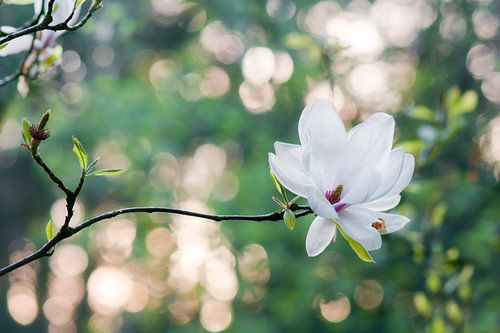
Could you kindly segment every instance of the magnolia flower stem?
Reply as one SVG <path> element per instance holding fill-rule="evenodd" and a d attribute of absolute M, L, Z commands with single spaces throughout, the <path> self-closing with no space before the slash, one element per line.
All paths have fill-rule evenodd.
<path fill-rule="evenodd" d="M 129 207 L 108 212 L 94 217 L 85 221 L 73 228 L 66 225 L 59 230 L 56 235 L 36 251 L 20 260 L 0 269 L 0 277 L 14 270 L 41 258 L 52 255 L 54 247 L 63 240 L 70 237 L 79 232 L 101 221 L 113 218 L 120 215 L 134 213 L 164 213 L 188 216 L 220 222 L 229 220 L 238 221 L 252 221 L 256 222 L 271 221 L 281 221 L 283 218 L 284 210 L 258 215 L 221 215 L 200 213 L 191 211 L 167 207 Z M 312 214 L 311 210 L 308 206 L 294 205 L 290 209 L 297 212 L 296 217 L 300 217 Z"/>
<path fill-rule="evenodd" d="M 240 221 L 252 221 L 256 222 L 269 221 L 281 221 L 286 210 L 277 211 L 266 214 L 254 215 L 225 215 L 209 214 L 168 207 L 131 207 L 119 209 L 98 215 L 83 222 L 75 227 L 70 227 L 69 224 L 74 214 L 74 206 L 79 195 L 83 187 L 86 174 L 84 168 L 82 170 L 79 182 L 74 191 L 70 190 L 63 182 L 46 164 L 38 153 L 31 153 L 33 158 L 49 177 L 52 182 L 57 185 L 59 189 L 65 193 L 66 197 L 66 215 L 63 225 L 55 235 L 36 251 L 29 255 L 11 264 L 0 269 L 0 276 L 4 275 L 43 257 L 49 256 L 53 253 L 55 246 L 63 240 L 97 223 L 120 215 L 134 213 L 164 213 L 188 216 L 220 222 L 229 220 Z M 293 211 L 297 212 L 296 217 L 306 216 L 312 214 L 312 210 L 307 206 L 293 204 L 288 208 Z"/>

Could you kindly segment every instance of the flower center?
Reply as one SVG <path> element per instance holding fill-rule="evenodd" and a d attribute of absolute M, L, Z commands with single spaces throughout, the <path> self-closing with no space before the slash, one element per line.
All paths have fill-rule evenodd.
<path fill-rule="evenodd" d="M 342 193 L 343 187 L 343 185 L 339 184 L 333 191 L 331 190 L 326 192 L 325 194 L 325 198 L 333 205 L 339 202 Z"/>

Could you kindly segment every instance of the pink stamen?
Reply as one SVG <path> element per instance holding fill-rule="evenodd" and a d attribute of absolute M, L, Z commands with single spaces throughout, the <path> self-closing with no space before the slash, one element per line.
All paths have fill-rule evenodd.
<path fill-rule="evenodd" d="M 342 203 L 342 204 L 337 205 L 336 204 L 340 202 L 341 196 L 343 189 L 343 185 L 339 185 L 333 190 L 327 191 L 325 194 L 325 198 L 333 205 L 336 205 L 335 210 L 338 212 L 346 208 L 347 204 Z"/>
<path fill-rule="evenodd" d="M 343 189 L 343 186 L 342 185 L 338 185 L 333 191 L 331 190 L 326 192 L 325 195 L 326 199 L 332 204 L 335 204 L 339 202 L 340 201 L 340 197 Z"/>

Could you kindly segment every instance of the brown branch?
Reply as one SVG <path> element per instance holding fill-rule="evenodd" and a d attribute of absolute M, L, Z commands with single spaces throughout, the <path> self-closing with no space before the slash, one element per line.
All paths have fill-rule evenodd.
<path fill-rule="evenodd" d="M 284 210 L 260 215 L 221 215 L 200 213 L 186 210 L 166 207 L 130 207 L 108 212 L 94 217 L 83 222 L 74 228 L 67 226 L 63 226 L 52 239 L 47 242 L 35 252 L 11 264 L 0 269 L 0 277 L 14 270 L 30 263 L 43 257 L 50 256 L 55 246 L 63 240 L 70 237 L 79 232 L 101 221 L 113 218 L 119 215 L 134 213 L 155 213 L 155 212 L 181 215 L 195 217 L 219 222 L 231 220 L 236 221 L 252 221 L 256 222 L 271 221 L 279 221 L 283 219 Z M 307 206 L 297 205 L 293 205 L 289 208 L 293 211 L 297 212 L 296 217 L 302 217 L 313 213 L 311 209 Z"/>
<path fill-rule="evenodd" d="M 38 153 L 34 154 L 32 154 L 33 159 L 35 160 L 38 165 L 40 165 L 45 172 L 50 178 L 66 195 L 67 196 L 72 196 L 74 193 L 70 190 L 67 187 L 63 182 L 62 180 L 58 178 L 46 164 Z"/>
<path fill-rule="evenodd" d="M 53 19 L 52 16 L 52 8 L 54 4 L 55 0 L 49 0 L 48 10 L 43 20 L 38 23 L 25 28 L 21 29 L 6 36 L 0 39 L 0 45 L 8 42 L 14 39 L 33 33 L 44 30 L 60 31 L 65 30 L 73 31 L 78 29 L 85 25 L 86 22 L 92 17 L 93 13 L 102 8 L 102 0 L 93 0 L 93 1 L 86 14 L 82 20 L 78 23 L 74 25 L 69 25 L 67 21 L 54 25 L 50 25 Z M 74 9 L 70 16 L 71 18 L 74 14 Z"/>
<path fill-rule="evenodd" d="M 0 87 L 1 87 L 15 80 L 24 75 L 25 75 L 23 71 L 24 69 L 25 64 L 28 59 L 34 48 L 35 40 L 35 34 L 34 32 L 33 37 L 33 38 L 31 42 L 30 47 L 28 51 L 21 62 L 20 62 L 16 71 L 0 80 Z"/>
<path fill-rule="evenodd" d="M 74 8 L 68 17 L 64 22 L 54 25 L 50 25 L 53 19 L 52 16 L 52 11 L 54 6 L 55 0 L 49 0 L 47 11 L 44 18 L 40 22 L 40 20 L 44 11 L 45 0 L 42 4 L 42 9 L 38 15 L 32 20 L 28 26 L 22 28 L 14 33 L 6 34 L 0 40 L 0 45 L 11 41 L 22 36 L 33 34 L 33 39 L 30 47 L 24 59 L 20 63 L 18 69 L 11 74 L 0 79 L 0 87 L 1 87 L 21 77 L 27 75 L 23 72 L 23 68 L 28 58 L 33 51 L 36 33 L 43 30 L 62 31 L 74 31 L 83 27 L 96 11 L 102 8 L 102 0 L 93 0 L 85 16 L 75 25 L 70 25 L 69 21 L 73 18 L 76 8 Z"/>

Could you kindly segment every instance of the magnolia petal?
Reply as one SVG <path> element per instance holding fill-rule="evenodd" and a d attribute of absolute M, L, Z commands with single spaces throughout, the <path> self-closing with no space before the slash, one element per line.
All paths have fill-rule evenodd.
<path fill-rule="evenodd" d="M 277 141 L 274 145 L 277 157 L 281 160 L 295 164 L 297 166 L 301 165 L 302 161 L 302 147 L 299 145 L 286 143 Z"/>
<path fill-rule="evenodd" d="M 340 212 L 339 224 L 345 233 L 358 242 L 368 251 L 379 249 L 383 243 L 379 232 L 374 228 L 371 225 L 376 219 L 371 212 L 365 209 L 357 207 L 349 207 Z"/>
<path fill-rule="evenodd" d="M 390 152 L 393 140 L 395 123 L 393 117 L 385 113 L 375 113 L 365 121 L 357 125 L 349 131 L 348 136 L 349 146 L 352 147 L 352 150 L 356 151 L 360 160 L 359 164 L 364 165 L 366 164 L 375 165 Z"/>
<path fill-rule="evenodd" d="M 326 100 L 318 100 L 304 109 L 299 120 L 299 135 L 302 146 L 308 146 L 310 136 L 315 136 L 320 138 L 330 145 L 334 145 L 338 143 L 346 140 L 346 132 L 345 127 L 339 115 L 333 106 L 332 103 Z"/>
<path fill-rule="evenodd" d="M 377 213 L 374 215 L 383 220 L 385 224 L 385 228 L 377 230 L 382 234 L 386 234 L 394 232 L 401 229 L 402 228 L 410 221 L 407 217 L 401 215 L 395 214 L 381 213 Z"/>
<path fill-rule="evenodd" d="M 401 197 L 398 193 L 397 195 L 382 197 L 378 199 L 368 202 L 357 205 L 358 206 L 369 210 L 376 211 L 385 211 L 393 208 L 398 205 L 401 199 Z"/>
<path fill-rule="evenodd" d="M 308 176 L 300 169 L 296 165 L 288 163 L 280 159 L 274 154 L 270 153 L 269 156 L 269 163 L 272 171 L 280 183 L 286 188 L 297 195 L 307 198 L 304 186 L 310 182 Z"/>
<path fill-rule="evenodd" d="M 303 155 L 303 163 L 307 174 L 309 174 L 311 179 L 316 187 L 323 193 L 329 190 L 335 189 L 336 186 L 340 184 L 337 178 L 337 171 L 343 161 L 341 157 L 345 149 L 345 145 L 341 142 L 333 146 L 327 142 L 322 138 L 318 136 L 311 136 L 308 145 L 304 146 Z"/>
<path fill-rule="evenodd" d="M 326 248 L 332 241 L 336 234 L 337 229 L 335 224 L 333 221 L 325 219 L 321 217 L 316 217 L 310 226 L 306 238 L 306 249 L 308 256 L 312 257 L 318 255 L 323 252 Z"/>
<path fill-rule="evenodd" d="M 338 215 L 333 205 L 331 205 L 322 193 L 312 185 L 306 185 L 305 190 L 307 194 L 309 205 L 314 212 L 318 215 L 324 218 L 329 219 L 338 219 Z"/>
<path fill-rule="evenodd" d="M 377 168 L 382 174 L 382 178 L 377 189 L 370 198 L 370 201 L 381 197 L 385 195 L 395 184 L 398 180 L 401 174 L 404 163 L 404 151 L 402 148 L 398 148 L 391 151 L 387 157 L 380 162 Z"/>
<path fill-rule="evenodd" d="M 52 25 L 56 25 L 64 22 L 71 14 L 75 5 L 75 0 L 55 0 L 53 7 L 52 16 L 53 19 L 51 23 Z M 38 15 L 42 9 L 42 5 L 44 1 L 40 0 L 36 0 L 34 3 L 34 14 Z M 69 22 L 70 25 L 73 25 L 78 19 L 80 11 L 80 6 L 75 11 L 73 16 Z M 48 10 L 49 2 L 45 1 L 45 12 Z"/>
<path fill-rule="evenodd" d="M 401 173 L 398 179 L 392 188 L 387 192 L 386 196 L 397 194 L 401 192 L 407 187 L 410 182 L 413 175 L 415 164 L 415 160 L 412 154 L 405 153 L 403 165 Z"/>
<path fill-rule="evenodd" d="M 380 172 L 374 168 L 369 167 L 364 169 L 358 177 L 354 177 L 350 179 L 343 183 L 345 189 L 346 189 L 345 196 L 342 197 L 341 202 L 346 204 L 353 205 L 362 203 L 366 201 L 376 190 L 380 183 L 382 176 Z"/>
<path fill-rule="evenodd" d="M 0 55 L 2 57 L 20 53 L 29 50 L 30 48 L 33 37 L 30 35 L 26 35 L 17 38 L 7 43 L 5 47 L 0 50 Z M 11 33 L 17 30 L 15 28 L 7 26 L 1 26 L 0 31 L 7 33 Z"/>
<path fill-rule="evenodd" d="M 56 25 L 65 22 L 70 16 L 73 11 L 75 4 L 76 0 L 55 0 L 53 7 L 52 18 L 51 25 Z M 43 48 L 44 47 L 51 46 L 60 35 L 64 34 L 66 30 L 52 31 L 44 30 L 40 39 Z M 80 15 L 81 7 L 82 6 L 78 6 L 74 11 L 73 15 L 69 21 L 68 20 L 68 25 L 73 26 L 78 20 Z M 34 3 L 34 16 L 38 15 L 42 9 L 42 5 L 44 1 L 40 0 L 36 0 Z M 45 10 L 46 12 L 48 9 L 49 2 L 45 0 Z M 40 19 L 43 20 L 44 18 L 43 14 Z"/>
<path fill-rule="evenodd" d="M 303 150 L 300 145 L 290 144 L 277 141 L 274 145 L 275 150 L 275 154 L 279 160 L 290 165 L 296 167 L 294 168 L 299 169 L 303 172 L 305 172 L 303 165 Z"/>

